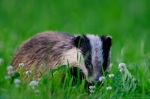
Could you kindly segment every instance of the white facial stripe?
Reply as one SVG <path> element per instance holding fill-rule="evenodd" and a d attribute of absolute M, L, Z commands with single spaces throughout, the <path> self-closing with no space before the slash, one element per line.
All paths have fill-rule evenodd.
<path fill-rule="evenodd" d="M 103 61 L 103 57 L 102 48 L 102 42 L 100 38 L 100 37 L 92 35 L 87 35 L 87 36 L 90 40 L 91 47 L 92 53 L 91 57 L 92 55 L 92 63 L 95 67 L 96 65 L 96 64 L 100 62 L 101 64 L 99 65 L 102 65 Z"/>
<path fill-rule="evenodd" d="M 84 59 L 80 51 L 79 51 L 75 48 L 69 50 L 65 53 L 64 54 L 62 58 L 62 64 L 66 64 L 67 65 L 69 61 L 69 64 L 72 66 L 73 63 L 73 67 L 78 67 L 82 70 L 86 77 L 87 79 L 88 75 L 88 72 L 85 66 L 83 59 Z M 77 53 L 79 58 L 80 57 L 81 59 L 82 60 L 78 59 L 77 61 Z"/>

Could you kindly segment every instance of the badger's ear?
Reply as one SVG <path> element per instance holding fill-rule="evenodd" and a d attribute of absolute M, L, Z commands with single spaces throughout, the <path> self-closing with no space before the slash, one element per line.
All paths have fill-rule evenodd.
<path fill-rule="evenodd" d="M 75 37 L 74 38 L 74 45 L 78 48 L 80 48 L 81 44 L 83 40 L 82 41 L 82 36 L 77 36 Z"/>
<path fill-rule="evenodd" d="M 110 48 L 112 44 L 112 37 L 110 36 L 106 36 L 105 40 L 105 44 L 108 45 L 106 46 Z"/>

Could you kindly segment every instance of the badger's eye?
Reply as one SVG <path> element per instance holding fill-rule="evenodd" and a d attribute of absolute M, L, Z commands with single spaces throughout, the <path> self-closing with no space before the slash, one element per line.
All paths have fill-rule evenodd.
<path fill-rule="evenodd" d="M 92 68 L 93 68 L 93 65 L 91 61 L 90 63 Z"/>
<path fill-rule="evenodd" d="M 92 75 L 93 71 L 93 66 L 91 61 L 89 66 L 91 75 Z"/>
<path fill-rule="evenodd" d="M 93 73 L 93 69 L 92 65 L 90 61 L 86 61 L 86 63 L 85 63 L 87 67 L 88 71 L 88 75 L 91 76 Z"/>

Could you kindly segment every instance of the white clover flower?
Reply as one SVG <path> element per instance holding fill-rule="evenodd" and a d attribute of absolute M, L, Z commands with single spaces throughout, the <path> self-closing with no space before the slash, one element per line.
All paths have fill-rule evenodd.
<path fill-rule="evenodd" d="M 95 89 L 95 86 L 89 86 L 89 89 Z"/>
<path fill-rule="evenodd" d="M 92 89 L 89 90 L 90 93 L 94 93 L 95 91 Z"/>
<path fill-rule="evenodd" d="M 2 64 L 3 60 L 4 59 L 0 58 L 0 66 Z"/>
<path fill-rule="evenodd" d="M 20 84 L 21 82 L 21 80 L 16 78 L 15 80 L 14 78 L 14 84 Z"/>
<path fill-rule="evenodd" d="M 24 67 L 24 63 L 19 63 L 19 67 L 22 68 Z"/>
<path fill-rule="evenodd" d="M 109 76 L 108 74 L 109 78 L 113 78 L 114 76 L 114 74 L 109 74 Z"/>
<path fill-rule="evenodd" d="M 120 63 L 118 67 L 119 71 L 122 72 L 126 69 L 126 65 L 124 63 Z"/>
<path fill-rule="evenodd" d="M 16 71 L 8 71 L 7 74 L 13 76 L 15 72 Z"/>
<path fill-rule="evenodd" d="M 10 80 L 12 78 L 10 77 L 12 76 L 9 75 L 5 76 L 6 81 L 7 80 Z"/>
<path fill-rule="evenodd" d="M 39 81 L 41 81 L 41 78 L 36 79 Z"/>
<path fill-rule="evenodd" d="M 7 74 L 13 76 L 15 72 L 14 69 L 14 67 L 12 66 L 8 66 L 7 69 Z"/>
<path fill-rule="evenodd" d="M 105 80 L 105 77 L 101 76 L 99 79 L 100 83 L 101 82 Z"/>
<path fill-rule="evenodd" d="M 112 88 L 113 87 L 110 86 L 106 87 L 106 90 L 112 90 Z"/>
<path fill-rule="evenodd" d="M 7 71 L 13 71 L 14 69 L 14 67 L 12 66 L 8 66 L 7 69 Z"/>
<path fill-rule="evenodd" d="M 38 82 L 34 80 L 30 82 L 29 85 L 32 89 L 36 89 L 34 88 L 38 87 Z"/>
<path fill-rule="evenodd" d="M 30 70 L 26 71 L 26 73 L 29 77 L 29 75 L 33 73 L 31 72 L 33 71 Z"/>
<path fill-rule="evenodd" d="M 119 68 L 126 68 L 126 67 L 125 63 L 120 63 L 118 67 Z"/>
<path fill-rule="evenodd" d="M 17 78 L 15 79 L 14 80 L 15 87 L 19 88 L 20 86 L 21 80 Z"/>

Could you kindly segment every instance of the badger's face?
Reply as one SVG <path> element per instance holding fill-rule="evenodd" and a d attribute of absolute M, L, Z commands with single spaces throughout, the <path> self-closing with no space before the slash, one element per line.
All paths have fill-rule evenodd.
<path fill-rule="evenodd" d="M 80 49 L 82 54 L 83 54 L 84 59 L 85 69 L 87 69 L 88 73 L 87 75 L 86 75 L 89 82 L 91 83 L 95 82 L 99 82 L 99 78 L 101 77 L 103 72 L 106 71 L 106 70 L 110 63 L 110 50 L 112 43 L 112 38 L 109 36 L 103 36 L 99 37 L 101 36 L 89 35 L 82 35 L 84 36 L 79 36 L 75 37 L 74 42 L 75 42 L 75 46 Z"/>

